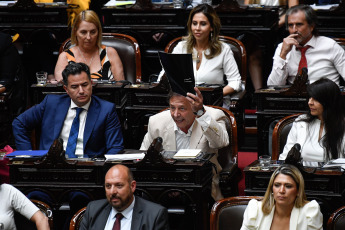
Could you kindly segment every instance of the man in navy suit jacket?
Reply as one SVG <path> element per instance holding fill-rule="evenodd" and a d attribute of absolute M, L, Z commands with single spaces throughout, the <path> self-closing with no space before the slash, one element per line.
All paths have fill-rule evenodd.
<path fill-rule="evenodd" d="M 39 128 L 41 132 L 39 149 L 44 150 L 48 150 L 54 140 L 60 137 L 64 140 L 64 147 L 65 151 L 73 119 L 76 113 L 74 108 L 79 107 L 85 108 L 80 114 L 80 126 L 76 154 L 79 150 L 79 156 L 90 157 L 102 156 L 104 154 L 116 154 L 123 149 L 123 140 L 120 123 L 117 116 L 115 104 L 103 100 L 95 96 L 92 96 L 92 86 L 89 69 L 84 63 L 70 63 L 63 72 L 64 88 L 68 95 L 47 95 L 42 102 L 26 111 L 15 119 L 12 124 L 17 150 L 31 150 L 30 133 L 34 128 Z"/>
<path fill-rule="evenodd" d="M 169 230 L 168 219 L 168 214 L 167 209 L 162 206 L 133 195 L 136 188 L 136 183 L 130 170 L 130 169 L 123 165 L 118 164 L 109 169 L 105 177 L 105 185 L 106 199 L 89 202 L 79 229 L 84 230 L 112 229 L 117 220 L 120 224 L 120 229 L 141 230 Z M 121 213 L 123 217 L 116 220 L 116 213 Z"/>

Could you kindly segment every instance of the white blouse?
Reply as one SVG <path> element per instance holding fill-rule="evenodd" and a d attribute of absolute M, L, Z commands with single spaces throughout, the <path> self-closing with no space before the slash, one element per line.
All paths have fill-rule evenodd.
<path fill-rule="evenodd" d="M 320 210 L 319 204 L 314 200 L 299 208 L 294 207 L 291 213 L 289 225 L 289 230 L 321 230 L 323 225 L 323 216 Z M 243 222 L 241 230 L 265 230 L 270 229 L 274 215 L 275 207 L 273 207 L 271 211 L 268 215 L 264 215 L 262 211 L 262 201 L 258 201 L 252 198 L 248 204 L 243 217 Z"/>
<path fill-rule="evenodd" d="M 211 59 L 206 59 L 205 54 L 209 53 L 208 49 L 202 52 L 202 60 L 200 66 L 198 70 L 196 69 L 197 63 L 196 58 L 197 54 L 197 50 L 193 47 L 193 67 L 196 85 L 201 83 L 210 84 L 224 84 L 224 74 L 228 82 L 228 85 L 236 91 L 241 91 L 241 77 L 239 73 L 238 68 L 231 49 L 230 46 L 222 42 L 222 49 L 221 53 L 217 56 Z M 187 53 L 186 41 L 180 41 L 174 49 L 172 53 Z M 164 70 L 162 70 L 159 76 L 159 81 L 163 74 L 164 74 Z"/>

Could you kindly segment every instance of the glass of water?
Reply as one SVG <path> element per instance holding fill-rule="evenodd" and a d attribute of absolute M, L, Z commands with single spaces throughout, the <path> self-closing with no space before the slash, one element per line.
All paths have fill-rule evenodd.
<path fill-rule="evenodd" d="M 41 71 L 36 73 L 37 83 L 38 86 L 45 86 L 47 82 L 47 72 Z"/>
<path fill-rule="evenodd" d="M 183 1 L 181 0 L 173 0 L 173 4 L 174 8 L 178 9 L 176 8 L 182 8 L 183 4 Z"/>

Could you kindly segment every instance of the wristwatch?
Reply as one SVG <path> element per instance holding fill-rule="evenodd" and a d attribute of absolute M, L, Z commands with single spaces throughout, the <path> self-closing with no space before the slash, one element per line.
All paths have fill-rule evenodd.
<path fill-rule="evenodd" d="M 205 110 L 203 106 L 202 109 L 201 109 L 196 112 L 193 113 L 198 117 L 201 117 L 205 112 Z"/>

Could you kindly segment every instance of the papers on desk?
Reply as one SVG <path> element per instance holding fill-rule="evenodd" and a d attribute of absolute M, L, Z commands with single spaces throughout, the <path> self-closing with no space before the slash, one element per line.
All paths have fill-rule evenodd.
<path fill-rule="evenodd" d="M 48 152 L 48 150 L 17 150 L 19 151 L 15 151 L 5 156 L 8 158 L 15 160 L 36 160 L 41 158 L 47 154 Z"/>
<path fill-rule="evenodd" d="M 315 10 L 328 10 L 333 7 L 337 7 L 340 5 L 338 4 L 334 4 L 320 5 L 312 4 L 314 5 L 309 5 Z"/>
<path fill-rule="evenodd" d="M 0 6 L 8 6 L 8 4 L 14 4 L 17 2 L 15 1 L 0 1 Z"/>
<path fill-rule="evenodd" d="M 146 153 L 134 153 L 132 154 L 105 154 L 106 161 L 118 161 L 135 160 L 140 160 L 144 158 L 145 154 Z"/>
<path fill-rule="evenodd" d="M 340 167 L 343 169 L 341 170 L 345 170 L 345 158 L 340 158 L 332 160 L 331 160 L 326 164 L 322 167 L 325 168 Z"/>
<path fill-rule="evenodd" d="M 194 159 L 200 155 L 201 153 L 201 149 L 180 149 L 173 157 L 173 159 Z"/>
<path fill-rule="evenodd" d="M 125 5 L 131 5 L 135 3 L 137 1 L 121 1 L 111 0 L 104 5 L 106 7 L 120 6 Z"/>

